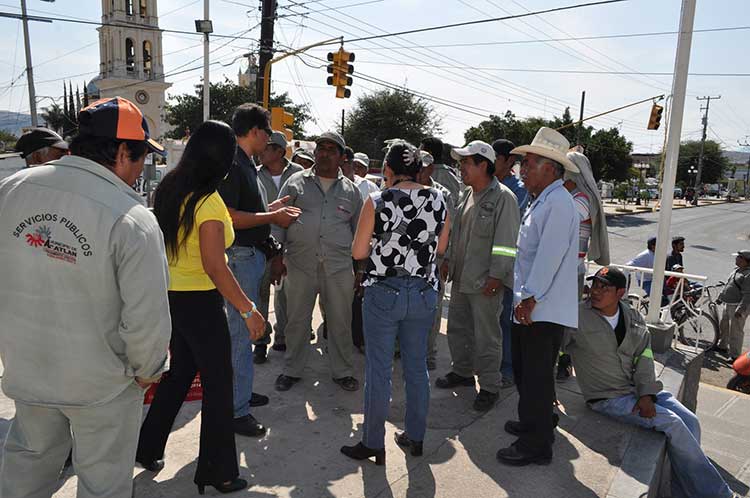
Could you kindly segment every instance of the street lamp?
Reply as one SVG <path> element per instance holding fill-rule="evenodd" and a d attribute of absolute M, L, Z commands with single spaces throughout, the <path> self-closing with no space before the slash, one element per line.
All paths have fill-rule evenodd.
<path fill-rule="evenodd" d="M 691 165 L 688 170 L 688 174 L 689 176 L 693 175 L 693 179 L 694 181 L 698 172 L 697 168 L 693 165 Z M 697 205 L 698 203 L 698 192 L 696 187 L 694 190 L 693 198 L 691 202 L 692 205 Z M 693 184 L 695 182 L 693 181 L 689 183 Z"/>

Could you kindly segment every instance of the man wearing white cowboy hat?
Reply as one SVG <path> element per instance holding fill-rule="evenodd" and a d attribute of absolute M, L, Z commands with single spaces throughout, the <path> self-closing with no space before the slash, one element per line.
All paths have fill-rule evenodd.
<path fill-rule="evenodd" d="M 519 223 L 519 212 L 515 195 L 494 177 L 495 153 L 490 145 L 481 141 L 473 141 L 463 148 L 452 149 L 451 156 L 460 162 L 461 177 L 467 188 L 457 208 L 451 232 L 449 248 L 441 268 L 442 277 L 449 276 L 453 283 L 449 312 L 447 334 L 452 360 L 452 371 L 436 380 L 436 388 L 451 388 L 459 386 L 475 386 L 474 374 L 477 375 L 480 388 L 473 405 L 476 411 L 487 411 L 493 407 L 499 396 L 502 333 L 498 325 L 504 286 L 512 287 L 515 246 Z"/>
<path fill-rule="evenodd" d="M 534 199 L 522 218 L 518 237 L 513 279 L 514 289 L 514 322 L 512 326 L 512 348 L 514 377 L 519 393 L 519 421 L 509 421 L 504 429 L 520 437 L 513 445 L 498 451 L 497 458 L 503 463 L 510 465 L 545 464 L 551 460 L 553 437 L 554 368 L 562 340 L 564 327 L 576 328 L 578 324 L 577 291 L 577 269 L 579 222 L 572 197 L 563 185 L 564 171 L 579 172 L 578 168 L 566 155 L 570 144 L 561 134 L 549 128 L 541 127 L 530 145 L 518 147 L 510 153 L 524 156 L 521 165 L 521 176 L 528 191 Z"/>

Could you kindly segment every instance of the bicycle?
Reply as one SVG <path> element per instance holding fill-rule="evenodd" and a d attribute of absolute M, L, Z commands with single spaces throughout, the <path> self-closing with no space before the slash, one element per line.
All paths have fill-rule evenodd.
<path fill-rule="evenodd" d="M 676 325 L 677 337 L 681 343 L 699 350 L 708 351 L 716 347 L 719 337 L 719 317 L 718 306 L 711 292 L 724 287 L 724 282 L 719 282 L 715 285 L 705 286 L 683 291 L 684 279 L 679 282 L 669 304 L 660 308 L 668 309 L 673 321 Z M 632 294 L 627 297 L 645 316 L 648 312 L 649 298 Z"/>

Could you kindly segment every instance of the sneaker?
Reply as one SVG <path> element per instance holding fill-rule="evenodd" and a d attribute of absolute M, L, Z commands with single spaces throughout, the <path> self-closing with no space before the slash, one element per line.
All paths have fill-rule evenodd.
<path fill-rule="evenodd" d="M 254 351 L 254 355 L 253 364 L 264 364 L 267 360 L 267 345 L 256 345 Z"/>
<path fill-rule="evenodd" d="M 275 382 L 275 389 L 278 391 L 288 391 L 296 383 L 300 381 L 300 377 L 293 377 L 282 374 L 280 374 L 277 378 Z"/>
<path fill-rule="evenodd" d="M 282 343 L 274 343 L 274 345 L 272 347 L 273 350 L 278 352 L 282 352 L 286 351 L 286 344 Z"/>
<path fill-rule="evenodd" d="M 484 412 L 488 411 L 493 408 L 495 404 L 499 398 L 499 394 L 480 389 L 473 403 L 473 409 L 477 411 Z"/>
<path fill-rule="evenodd" d="M 346 377 L 338 378 L 334 378 L 333 381 L 340 386 L 343 390 L 350 391 L 357 391 L 359 388 L 359 381 L 353 377 L 348 376 Z"/>
<path fill-rule="evenodd" d="M 250 399 L 249 404 L 250 407 L 255 407 L 264 406 L 269 403 L 269 397 L 264 395 L 253 392 Z"/>
<path fill-rule="evenodd" d="M 250 414 L 234 419 L 233 424 L 234 432 L 237 434 L 248 437 L 258 437 L 262 436 L 266 433 L 267 429 L 261 424 Z"/>
<path fill-rule="evenodd" d="M 451 372 L 446 375 L 437 379 L 435 383 L 436 387 L 445 389 L 460 386 L 475 387 L 475 379 L 472 377 L 463 377 L 454 373 L 455 372 Z"/>

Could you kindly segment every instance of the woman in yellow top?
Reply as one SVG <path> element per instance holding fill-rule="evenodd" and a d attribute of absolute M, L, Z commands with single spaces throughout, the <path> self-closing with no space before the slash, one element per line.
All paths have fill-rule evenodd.
<path fill-rule="evenodd" d="M 206 484 L 224 493 L 247 488 L 247 482 L 238 477 L 239 473 L 233 429 L 233 396 L 230 339 L 224 306 L 224 298 L 241 311 L 252 339 L 258 339 L 264 332 L 265 320 L 241 289 L 227 265 L 225 251 L 234 241 L 232 221 L 223 200 L 216 191 L 231 166 L 236 146 L 235 134 L 228 125 L 215 121 L 207 121 L 200 125 L 188 142 L 183 155 L 175 169 L 165 176 L 156 190 L 154 212 L 164 235 L 170 271 L 169 301 L 172 325 L 170 372 L 159 386 L 141 431 L 136 461 L 148 470 L 157 471 L 164 467 L 163 456 L 168 436 L 176 416 L 197 372 L 201 374 L 203 393 L 200 448 L 194 481 L 202 495 Z"/>

